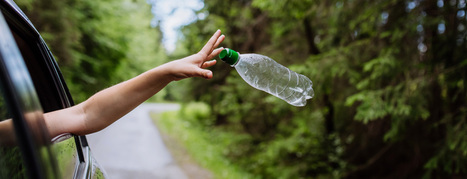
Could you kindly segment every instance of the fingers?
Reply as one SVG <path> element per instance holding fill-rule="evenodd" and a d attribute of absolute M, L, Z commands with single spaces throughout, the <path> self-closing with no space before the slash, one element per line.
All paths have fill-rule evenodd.
<path fill-rule="evenodd" d="M 213 76 L 213 75 L 212 71 L 208 70 L 204 70 L 204 74 L 203 72 L 204 76 L 203 77 L 207 79 L 211 79 Z"/>
<path fill-rule="evenodd" d="M 218 62 L 215 60 L 210 60 L 212 61 L 207 61 L 202 64 L 201 67 L 202 68 L 208 68 L 216 64 Z"/>
<path fill-rule="evenodd" d="M 205 69 L 198 69 L 200 70 L 196 71 L 193 77 L 201 77 L 206 79 L 210 79 L 214 76 L 213 75 L 212 71 Z"/>
<path fill-rule="evenodd" d="M 223 35 L 221 35 L 217 40 L 215 44 L 211 50 L 219 46 L 221 42 L 225 39 L 225 36 Z"/>
<path fill-rule="evenodd" d="M 209 55 L 206 59 L 206 60 L 210 60 L 217 56 L 218 55 L 219 55 L 222 50 L 225 50 L 223 49 L 225 48 L 221 47 L 216 49 L 210 54 Z"/>
<path fill-rule="evenodd" d="M 217 30 L 207 43 L 205 45 L 200 52 L 205 54 L 206 55 L 210 54 L 211 52 L 214 48 L 216 44 L 219 45 L 221 41 L 222 42 L 225 37 L 221 38 L 220 39 L 221 33 L 221 31 L 219 30 Z"/>

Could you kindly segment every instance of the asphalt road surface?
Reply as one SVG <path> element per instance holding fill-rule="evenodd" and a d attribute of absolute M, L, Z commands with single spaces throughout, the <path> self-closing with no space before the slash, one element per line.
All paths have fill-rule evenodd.
<path fill-rule="evenodd" d="M 179 109 L 179 105 L 175 104 L 150 104 L 144 103 L 131 112 L 103 130 L 87 136 L 94 157 L 103 168 L 111 179 L 123 179 L 134 178 L 143 179 L 147 178 L 156 179 L 184 179 L 189 178 L 175 162 L 170 153 L 164 144 L 158 130 L 153 123 L 149 115 L 150 111 L 157 112 L 170 111 Z"/>

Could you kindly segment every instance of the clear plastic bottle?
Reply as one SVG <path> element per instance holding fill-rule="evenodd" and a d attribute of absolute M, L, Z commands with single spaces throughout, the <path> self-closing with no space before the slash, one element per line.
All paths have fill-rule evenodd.
<path fill-rule="evenodd" d="M 230 49 L 226 48 L 218 55 L 222 60 L 235 68 L 240 75 L 247 83 L 253 87 L 271 94 L 281 99 L 294 106 L 306 106 L 306 101 L 314 96 L 314 92 L 312 88 L 312 81 L 306 76 L 299 74 L 276 62 L 272 59 L 266 56 L 257 54 L 242 54 Z"/>

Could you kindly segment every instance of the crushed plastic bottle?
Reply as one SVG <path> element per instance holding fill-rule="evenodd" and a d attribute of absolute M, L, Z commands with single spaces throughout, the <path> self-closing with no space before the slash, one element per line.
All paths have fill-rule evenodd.
<path fill-rule="evenodd" d="M 220 59 L 235 68 L 240 75 L 248 84 L 257 89 L 264 91 L 281 99 L 294 106 L 305 106 L 308 99 L 311 99 L 314 95 L 314 91 L 312 87 L 312 81 L 307 77 L 297 73 L 278 63 L 272 59 L 266 56 L 257 54 L 240 54 L 232 49 L 225 48 L 219 55 Z"/>

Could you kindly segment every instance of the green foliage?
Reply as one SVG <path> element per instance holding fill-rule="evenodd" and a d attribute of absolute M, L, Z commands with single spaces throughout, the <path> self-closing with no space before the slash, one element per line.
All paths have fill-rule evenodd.
<path fill-rule="evenodd" d="M 207 14 L 206 18 L 186 26 L 181 30 L 184 35 L 171 59 L 179 58 L 198 51 L 215 30 L 221 29 L 227 38 L 221 46 L 232 48 L 242 53 L 257 53 L 266 55 L 308 77 L 314 82 L 315 96 L 305 108 L 297 108 L 247 85 L 231 67 L 221 62 L 212 68 L 215 77 L 211 80 L 195 78 L 168 85 L 168 91 L 158 98 L 183 101 L 202 101 L 205 105 L 188 103 L 183 109 L 183 122 L 165 126 L 171 128 L 188 126 L 199 130 L 195 135 L 184 135 L 186 145 L 193 145 L 200 161 L 207 160 L 218 163 L 216 171 L 227 170 L 232 166 L 235 170 L 246 171 L 258 178 L 435 178 L 467 177 L 467 95 L 467 66 L 466 43 L 467 25 L 464 1 L 449 1 L 427 0 L 423 1 L 391 0 L 384 1 L 346 0 L 319 1 L 315 0 L 212 0 L 205 2 L 205 7 L 197 13 Z M 81 101 L 98 90 L 164 62 L 167 58 L 159 44 L 160 32 L 149 27 L 149 7 L 144 2 L 124 0 L 112 1 L 56 1 L 44 0 L 38 1 L 23 0 L 17 1 L 24 9 L 52 49 L 75 96 Z M 211 160 L 212 154 L 218 159 L 224 157 L 229 160 Z M 223 178 L 230 174 L 219 172 L 218 177 Z M 183 127 L 173 131 L 185 131 Z"/>
<path fill-rule="evenodd" d="M 17 146 L 13 147 L 7 147 L 1 146 L 0 149 L 0 155 L 1 153 L 0 162 L 0 176 L 15 179 L 26 178 L 27 174 L 23 162 L 20 149 Z"/>
<path fill-rule="evenodd" d="M 186 147 L 187 152 L 193 157 L 195 161 L 205 168 L 212 172 L 215 178 L 237 179 L 238 178 L 255 178 L 245 172 L 240 168 L 236 166 L 222 156 L 230 148 L 232 148 L 235 141 L 241 140 L 242 136 L 232 133 L 231 134 L 217 131 L 206 130 L 200 126 L 199 120 L 208 119 L 202 116 L 209 116 L 209 110 L 205 104 L 201 103 L 190 103 L 185 105 L 180 112 L 167 112 L 160 114 L 155 114 L 152 116 L 155 122 L 161 131 L 161 132 L 175 137 L 176 141 Z"/>
<path fill-rule="evenodd" d="M 180 113 L 180 117 L 185 120 L 190 122 L 192 126 L 193 125 L 198 125 L 207 126 L 212 125 L 209 120 L 210 108 L 206 104 L 197 102 L 199 103 L 193 103 L 183 104 Z"/>
<path fill-rule="evenodd" d="M 214 29 L 221 28 L 227 38 L 222 46 L 231 48 L 243 53 L 258 53 L 268 56 L 298 72 L 310 77 L 314 84 L 315 96 L 304 109 L 293 107 L 265 93 L 249 87 L 232 68 L 222 63 L 212 68 L 215 74 L 213 80 L 191 80 L 185 94 L 192 93 L 192 99 L 203 101 L 210 105 L 212 115 L 208 122 L 200 122 L 208 129 L 216 129 L 249 137 L 236 141 L 234 147 L 225 154 L 231 161 L 255 175 L 264 178 L 307 178 L 311 177 L 378 178 L 382 177 L 429 178 L 462 177 L 467 175 L 466 138 L 466 58 L 466 17 L 462 13 L 463 1 L 444 1 L 442 6 L 438 0 L 420 1 L 390 0 L 386 1 L 353 1 L 337 0 L 329 1 L 295 0 L 282 1 L 276 0 L 214 0 L 205 2 L 205 7 L 201 12 L 210 14 L 206 18 L 183 28 L 185 48 L 195 51 L 201 47 L 200 42 L 207 38 Z"/>
<path fill-rule="evenodd" d="M 161 32 L 149 25 L 153 16 L 150 11 L 150 5 L 143 1 L 124 0 L 84 1 L 71 0 L 59 1 L 42 0 L 38 1 L 30 1 L 24 0 L 16 2 L 25 12 L 39 31 L 58 61 L 73 96 L 77 102 L 83 101 L 93 94 L 102 89 L 135 76 L 168 60 L 164 50 L 160 44 Z"/>

